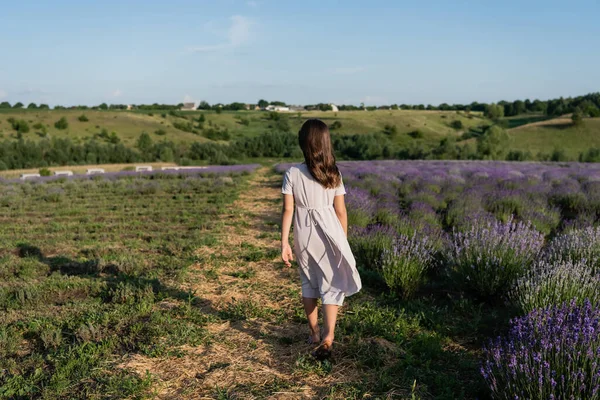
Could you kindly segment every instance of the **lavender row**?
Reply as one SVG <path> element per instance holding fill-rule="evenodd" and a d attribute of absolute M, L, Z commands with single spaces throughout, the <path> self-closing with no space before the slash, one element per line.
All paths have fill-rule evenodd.
<path fill-rule="evenodd" d="M 104 179 L 111 180 L 130 177 L 178 176 L 210 175 L 214 174 L 216 175 L 237 174 L 250 173 L 261 166 L 258 164 L 247 164 L 245 165 L 227 165 L 209 166 L 194 168 L 189 168 L 178 170 L 142 171 L 144 172 L 129 171 L 109 172 L 100 174 L 88 175 L 75 175 L 45 176 L 30 178 L 25 182 L 39 182 L 37 183 L 70 180 L 85 180 Z M 19 179 L 0 179 L 0 184 L 7 183 L 21 183 L 25 181 Z"/>

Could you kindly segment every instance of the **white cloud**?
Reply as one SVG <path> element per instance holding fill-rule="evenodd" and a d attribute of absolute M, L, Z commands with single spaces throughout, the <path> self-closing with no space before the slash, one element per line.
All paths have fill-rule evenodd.
<path fill-rule="evenodd" d="M 250 39 L 252 35 L 252 27 L 254 23 L 252 20 L 246 17 L 238 15 L 230 17 L 231 24 L 224 36 L 225 36 L 226 41 L 221 43 L 211 45 L 195 46 L 188 47 L 188 52 L 212 52 L 235 48 L 245 45 Z"/>
<path fill-rule="evenodd" d="M 121 97 L 122 95 L 122 91 L 119 89 L 117 89 L 112 92 L 112 96 L 116 98 L 117 97 Z"/>
<path fill-rule="evenodd" d="M 340 67 L 332 69 L 331 72 L 335 74 L 343 75 L 347 75 L 354 74 L 366 71 L 366 67 L 360 66 L 352 66 L 350 67 Z"/>
<path fill-rule="evenodd" d="M 6 98 L 8 95 L 9 94 L 5 91 L 1 89 L 0 90 L 0 99 Z"/>
<path fill-rule="evenodd" d="M 255 1 L 247 1 L 247 5 L 254 8 L 258 6 L 258 3 Z"/>

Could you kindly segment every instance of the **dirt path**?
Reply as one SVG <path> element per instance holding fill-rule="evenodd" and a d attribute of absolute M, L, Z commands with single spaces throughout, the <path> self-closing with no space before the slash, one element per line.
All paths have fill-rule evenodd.
<path fill-rule="evenodd" d="M 151 358 L 135 355 L 123 365 L 143 374 L 147 369 L 154 377 L 156 398 L 165 399 L 240 398 L 309 399 L 326 397 L 330 385 L 357 378 L 351 365 L 342 358 L 337 360 L 333 369 L 330 363 L 315 363 L 309 355 L 311 347 L 303 343 L 307 335 L 300 300 L 299 280 L 296 267 L 285 268 L 279 260 L 279 224 L 281 201 L 280 187 L 282 178 L 265 167 L 254 173 L 239 198 L 222 218 L 222 225 L 216 245 L 199 248 L 197 252 L 198 260 L 180 286 L 194 294 L 193 307 L 199 307 L 208 316 L 206 344 L 179 349 L 185 353 L 179 357 Z"/>

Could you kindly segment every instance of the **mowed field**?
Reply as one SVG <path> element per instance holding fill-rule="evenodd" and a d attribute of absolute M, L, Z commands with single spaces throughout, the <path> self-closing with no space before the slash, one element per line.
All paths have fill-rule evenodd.
<path fill-rule="evenodd" d="M 545 121 L 537 122 L 521 126 L 508 131 L 510 138 L 510 145 L 511 149 L 520 149 L 525 151 L 529 151 L 533 154 L 539 152 L 550 153 L 555 150 L 562 150 L 568 155 L 576 159 L 580 152 L 585 151 L 591 147 L 600 148 L 600 118 L 585 118 L 581 126 L 574 126 L 570 118 L 563 117 Z"/>
<path fill-rule="evenodd" d="M 25 120 L 30 126 L 30 132 L 23 134 L 24 138 L 32 140 L 40 140 L 43 135 L 33 126 L 39 123 L 43 125 L 49 137 L 69 137 L 75 140 L 89 139 L 100 133 L 104 128 L 110 135 L 113 131 L 125 145 L 133 146 L 142 132 L 147 132 L 157 141 L 164 139 L 176 142 L 187 143 L 210 140 L 203 136 L 203 130 L 212 128 L 228 130 L 232 139 L 244 136 L 255 136 L 270 130 L 274 123 L 267 112 L 253 111 L 223 112 L 219 114 L 213 111 L 176 112 L 176 116 L 164 111 L 143 112 L 139 111 L 50 110 L 2 110 L 0 114 L 0 138 L 16 137 L 16 133 L 7 119 L 12 118 Z M 333 132 L 343 134 L 359 134 L 381 132 L 387 126 L 395 126 L 398 133 L 396 140 L 400 143 L 413 140 L 407 133 L 419 130 L 423 135 L 423 140 L 436 142 L 448 135 L 460 135 L 463 131 L 489 121 L 476 114 L 468 116 L 464 113 L 433 111 L 380 110 L 376 111 L 321 112 L 281 113 L 282 118 L 286 118 L 292 132 L 297 132 L 303 122 L 309 118 L 320 118 L 330 125 L 337 121 L 342 125 Z M 186 132 L 176 128 L 173 124 L 190 122 L 195 125 L 203 113 L 205 118 L 204 129 L 197 129 L 198 133 Z M 64 130 L 56 129 L 53 124 L 64 116 L 70 125 Z M 462 121 L 464 128 L 456 131 L 449 125 L 455 120 Z M 84 114 L 90 121 L 82 122 L 77 119 Z M 156 135 L 160 130 L 164 130 L 164 135 Z"/>

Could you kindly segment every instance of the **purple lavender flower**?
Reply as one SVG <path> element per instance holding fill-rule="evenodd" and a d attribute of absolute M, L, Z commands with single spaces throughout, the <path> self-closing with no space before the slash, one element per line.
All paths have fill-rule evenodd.
<path fill-rule="evenodd" d="M 398 235 L 391 248 L 384 249 L 381 258 L 381 263 L 382 275 L 390 289 L 400 294 L 405 298 L 412 297 L 422 284 L 425 278 L 425 274 L 428 268 L 430 268 L 433 262 L 433 248 L 426 237 L 418 238 L 416 234 L 411 236 Z"/>
<path fill-rule="evenodd" d="M 600 365 L 598 361 L 600 354 L 600 309 L 586 301 L 580 306 L 574 301 L 550 308 L 536 309 L 525 316 L 511 321 L 511 327 L 507 337 L 494 339 L 484 349 L 484 359 L 481 369 L 481 374 L 488 385 L 493 397 L 499 399 L 579 399 L 596 400 L 600 399 Z"/>
<path fill-rule="evenodd" d="M 595 276 L 587 264 L 585 260 L 571 261 L 558 260 L 551 263 L 544 261 L 538 262 L 520 278 L 516 282 L 509 294 L 510 299 L 524 312 L 529 312 L 536 308 L 544 308 L 559 305 L 572 299 L 576 299 L 577 304 L 581 305 L 586 298 L 594 305 L 600 306 L 600 276 Z"/>
<path fill-rule="evenodd" d="M 512 285 L 516 279 L 524 273 L 539 254 L 544 242 L 544 237 L 527 223 L 513 221 L 511 217 L 506 223 L 495 221 L 483 221 L 462 232 L 454 229 L 451 252 L 449 256 L 450 265 L 455 276 L 464 286 L 474 291 L 482 297 L 495 297 Z"/>
<path fill-rule="evenodd" d="M 575 262 L 585 261 L 589 268 L 597 273 L 600 272 L 599 264 L 600 264 L 600 227 L 588 227 L 583 229 L 574 229 L 555 237 L 544 251 L 544 258 L 550 262 L 554 262 L 564 260 Z"/>

